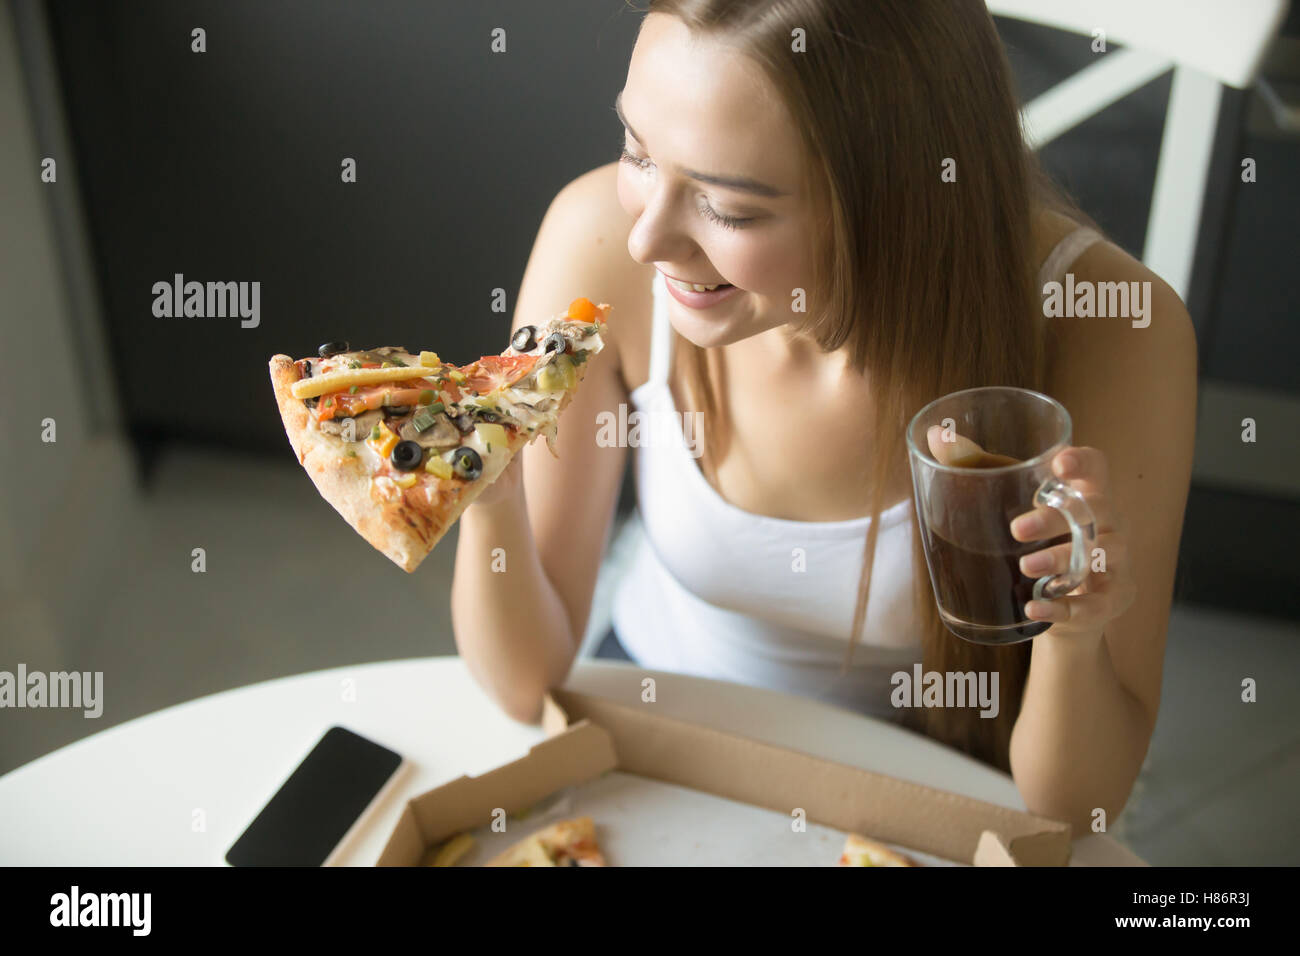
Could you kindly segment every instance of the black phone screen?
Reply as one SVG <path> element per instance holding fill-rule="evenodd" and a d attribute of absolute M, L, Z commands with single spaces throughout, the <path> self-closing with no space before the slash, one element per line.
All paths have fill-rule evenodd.
<path fill-rule="evenodd" d="M 351 731 L 337 726 L 330 728 L 226 853 L 226 861 L 233 866 L 320 866 L 399 767 L 402 759 L 397 753 Z"/>

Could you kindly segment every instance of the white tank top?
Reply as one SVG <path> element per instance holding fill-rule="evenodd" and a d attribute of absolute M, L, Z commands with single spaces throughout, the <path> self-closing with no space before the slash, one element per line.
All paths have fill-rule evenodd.
<path fill-rule="evenodd" d="M 882 511 L 865 627 L 848 670 L 840 673 L 852 625 L 870 517 L 809 523 L 751 513 L 726 501 L 708 482 L 688 447 L 699 431 L 683 431 L 668 380 L 673 342 L 663 278 L 656 272 L 652 285 L 654 303 L 648 380 L 629 394 L 639 421 L 637 440 L 628 438 L 633 448 L 638 512 L 643 532 L 612 600 L 612 622 L 620 643 L 644 667 L 765 687 L 812 697 L 885 719 L 898 720 L 902 713 L 890 705 L 891 676 L 921 660 L 920 632 L 912 608 L 914 590 L 931 584 L 914 579 L 911 552 L 911 498 Z M 1079 254 L 1100 236 L 1082 227 L 1060 241 L 1041 268 L 1039 286 L 1064 272 Z"/>

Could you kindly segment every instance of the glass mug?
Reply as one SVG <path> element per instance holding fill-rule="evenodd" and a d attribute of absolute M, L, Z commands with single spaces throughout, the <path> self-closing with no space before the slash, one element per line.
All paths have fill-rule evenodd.
<path fill-rule="evenodd" d="M 995 386 L 960 390 L 929 403 L 914 416 L 907 429 L 907 441 L 918 520 L 936 602 L 942 622 L 958 637 L 978 644 L 1001 645 L 1027 641 L 1048 628 L 1052 622 L 1027 619 L 1023 606 L 1030 600 L 1052 600 L 1068 594 L 1085 581 L 1095 538 L 1095 519 L 1080 492 L 1054 477 L 1051 460 L 1071 443 L 1072 423 L 1066 408 L 1048 396 L 1021 388 Z M 1019 460 L 1013 463 L 981 462 L 947 465 L 939 463 L 930 452 L 927 431 L 935 425 L 945 429 L 945 440 L 952 440 L 954 433 L 975 442 L 987 453 Z M 1010 521 L 1037 506 L 1054 508 L 1063 515 L 1070 532 L 1047 540 L 1020 542 L 1011 536 Z M 1019 572 L 1020 556 L 1068 541 L 1072 544 L 1068 572 L 1031 579 Z"/>

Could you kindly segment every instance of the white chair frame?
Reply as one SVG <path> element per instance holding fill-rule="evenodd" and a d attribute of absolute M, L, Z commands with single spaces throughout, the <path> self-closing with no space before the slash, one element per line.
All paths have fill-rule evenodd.
<path fill-rule="evenodd" d="M 1027 103 L 1021 113 L 1027 142 L 1037 149 L 1172 68 L 1173 77 L 1142 259 L 1183 298 L 1187 298 L 1223 85 L 1242 88 L 1251 86 L 1288 10 L 1289 0 L 1022 0 L 986 0 L 990 13 L 1094 37 L 1103 30 L 1107 44 L 1120 43 L 1125 49 L 1097 54 L 1099 60 Z"/>

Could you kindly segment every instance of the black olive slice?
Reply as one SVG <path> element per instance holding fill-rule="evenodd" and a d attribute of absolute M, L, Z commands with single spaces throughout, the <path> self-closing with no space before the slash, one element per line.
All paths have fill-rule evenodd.
<path fill-rule="evenodd" d="M 402 416 L 410 413 L 412 407 L 408 405 L 393 405 L 389 406 L 384 406 L 384 412 L 391 416 Z"/>
<path fill-rule="evenodd" d="M 568 351 L 568 340 L 561 332 L 553 332 L 547 336 L 543 343 L 543 354 L 548 354 L 554 351 L 557 351 L 562 353 Z"/>
<path fill-rule="evenodd" d="M 467 446 L 461 446 L 454 451 L 452 463 L 455 473 L 461 477 L 470 480 L 478 478 L 482 472 L 482 461 L 476 450 Z"/>
<path fill-rule="evenodd" d="M 321 358 L 326 358 L 338 354 L 344 353 L 350 351 L 350 344 L 345 341 L 338 341 L 336 342 L 328 342 L 319 346 L 318 353 Z"/>
<path fill-rule="evenodd" d="M 403 470 L 413 470 L 420 464 L 423 454 L 423 449 L 417 442 L 409 440 L 398 441 L 391 452 L 390 459 L 394 467 Z"/>
<path fill-rule="evenodd" d="M 536 347 L 536 326 L 528 325 L 517 330 L 512 337 L 511 342 L 512 347 L 521 352 L 530 352 Z"/>

